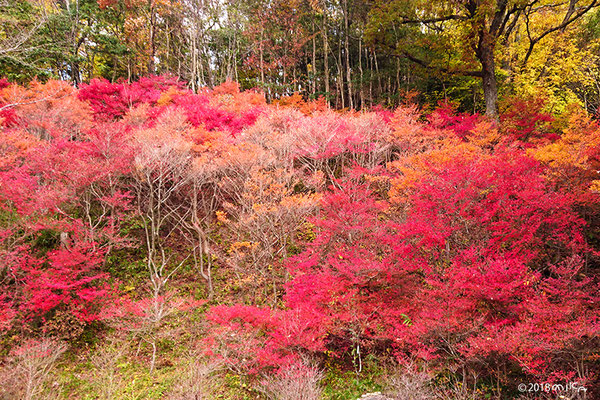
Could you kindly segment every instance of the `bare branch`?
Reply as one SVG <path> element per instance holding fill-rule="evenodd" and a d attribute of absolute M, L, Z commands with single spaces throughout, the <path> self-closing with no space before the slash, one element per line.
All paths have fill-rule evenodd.
<path fill-rule="evenodd" d="M 445 73 L 453 75 L 460 75 L 476 77 L 482 77 L 484 74 L 480 71 L 474 71 L 452 70 L 444 67 L 438 66 L 433 66 L 430 64 L 419 58 L 414 56 L 406 51 L 403 51 L 399 57 L 407 58 L 409 60 L 425 68 L 430 70 L 434 70 Z"/>
<path fill-rule="evenodd" d="M 565 16 L 560 24 L 548 29 L 536 37 L 534 39 L 531 35 L 529 24 L 529 13 L 526 13 L 526 28 L 530 42 L 529 47 L 522 64 L 525 65 L 530 57 L 536 44 L 551 33 L 561 30 L 563 30 L 569 25 L 584 15 L 593 8 L 598 6 L 598 0 L 592 0 L 589 5 L 577 9 L 576 6 L 577 0 L 571 0 L 569 4 L 569 8 L 565 14 Z"/>

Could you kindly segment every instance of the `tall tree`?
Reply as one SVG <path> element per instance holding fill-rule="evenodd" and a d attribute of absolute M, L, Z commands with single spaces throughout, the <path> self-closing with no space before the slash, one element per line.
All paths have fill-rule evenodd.
<path fill-rule="evenodd" d="M 516 32 L 517 25 L 521 24 L 525 30 L 528 43 L 527 51 L 521 60 L 522 65 L 528 61 L 536 45 L 550 35 L 564 29 L 598 5 L 598 0 L 571 0 L 559 3 L 540 0 L 463 0 L 455 2 L 436 1 L 378 0 L 372 10 L 368 32 L 372 42 L 391 51 L 397 56 L 406 58 L 426 68 L 450 74 L 466 75 L 481 78 L 486 108 L 486 115 L 494 119 L 498 119 L 498 83 L 496 75 L 496 58 L 501 46 L 508 42 L 500 40 Z M 447 43 L 451 38 L 458 41 L 458 48 L 451 61 L 439 57 L 440 53 L 432 43 Z M 562 15 L 555 24 L 538 29 L 532 25 L 539 15 L 549 14 Z"/>
<path fill-rule="evenodd" d="M 44 72 L 38 56 L 39 49 L 36 43 L 35 38 L 46 23 L 52 10 L 41 3 L 25 0 L 8 0 L 0 4 L 0 73 L 15 80 L 26 81 L 37 74 Z"/>

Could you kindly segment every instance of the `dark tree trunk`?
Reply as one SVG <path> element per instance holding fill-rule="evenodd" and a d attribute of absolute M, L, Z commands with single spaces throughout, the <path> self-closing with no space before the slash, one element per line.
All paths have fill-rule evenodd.
<path fill-rule="evenodd" d="M 494 40 L 483 30 L 480 34 L 480 39 L 476 50 L 476 54 L 482 66 L 482 78 L 484 98 L 486 109 L 486 115 L 494 120 L 498 120 L 498 93 L 497 82 L 495 73 Z"/>
<path fill-rule="evenodd" d="M 482 62 L 482 64 L 484 101 L 486 106 L 486 115 L 494 119 L 498 119 L 498 96 L 497 83 L 495 73 L 494 59 L 492 58 Z"/>

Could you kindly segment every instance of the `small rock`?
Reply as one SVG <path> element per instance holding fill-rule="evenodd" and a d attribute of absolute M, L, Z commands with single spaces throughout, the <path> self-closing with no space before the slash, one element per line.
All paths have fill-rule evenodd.
<path fill-rule="evenodd" d="M 384 395 L 380 392 L 375 392 L 371 393 L 368 393 L 361 396 L 358 400 L 393 400 L 393 399 Z"/>

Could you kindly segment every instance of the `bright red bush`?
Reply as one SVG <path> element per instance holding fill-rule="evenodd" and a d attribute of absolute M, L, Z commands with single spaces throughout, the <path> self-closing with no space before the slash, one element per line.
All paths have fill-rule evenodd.
<path fill-rule="evenodd" d="M 440 102 L 439 106 L 428 117 L 429 124 L 429 128 L 435 130 L 448 130 L 452 132 L 462 139 L 466 139 L 475 128 L 482 118 L 478 114 L 457 113 L 454 106 L 448 102 Z"/>
<path fill-rule="evenodd" d="M 95 119 L 99 121 L 110 121 L 118 119 L 124 116 L 128 110 L 141 103 L 147 103 L 153 105 L 157 103 L 162 93 L 171 88 L 181 89 L 184 85 L 175 78 L 163 76 L 151 76 L 142 78 L 138 81 L 131 83 L 121 82 L 111 83 L 105 79 L 94 79 L 88 84 L 83 84 L 78 94 L 78 98 L 89 103 L 93 110 Z"/>
<path fill-rule="evenodd" d="M 584 221 L 574 212 L 572 197 L 553 191 L 545 182 L 541 168 L 533 159 L 501 152 L 496 156 L 468 161 L 454 160 L 432 168 L 430 177 L 419 182 L 409 198 L 409 208 L 404 218 L 366 187 L 350 180 L 324 197 L 319 220 L 314 221 L 319 233 L 301 254 L 289 260 L 287 267 L 293 279 L 287 285 L 286 310 L 273 312 L 244 307 L 243 325 L 231 326 L 236 317 L 211 320 L 238 332 L 252 332 L 262 341 L 244 351 L 259 347 L 272 356 L 286 348 L 275 339 L 292 316 L 304 327 L 294 339 L 295 346 L 307 351 L 332 351 L 343 357 L 353 353 L 355 358 L 391 347 L 401 359 L 408 355 L 425 359 L 443 368 L 451 364 L 476 365 L 487 360 L 516 365 L 526 374 L 542 378 L 562 371 L 562 353 L 598 334 L 598 288 L 581 272 L 582 262 L 578 255 L 589 251 L 583 236 Z M 215 313 L 230 315 L 231 309 L 219 308 Z M 261 357 L 262 365 L 268 365 L 268 358 Z"/>
<path fill-rule="evenodd" d="M 573 197 L 553 190 L 546 184 L 541 166 L 531 158 L 506 152 L 501 152 L 495 156 L 472 161 L 454 160 L 432 167 L 429 175 L 419 182 L 415 191 L 409 199 L 410 213 L 404 226 L 421 248 L 431 250 L 434 257 L 450 256 L 466 248 L 476 246 L 484 257 L 489 257 L 500 252 L 533 265 L 541 258 L 545 260 L 556 260 L 586 249 L 582 233 L 584 222 L 573 210 Z"/>
<path fill-rule="evenodd" d="M 57 313 L 65 313 L 84 324 L 99 320 L 102 311 L 107 307 L 112 306 L 115 293 L 114 288 L 109 284 L 108 275 L 101 270 L 104 253 L 95 243 L 86 242 L 82 232 L 77 228 L 77 224 L 62 224 L 50 226 L 38 225 L 30 232 L 31 236 L 38 238 L 38 244 L 42 240 L 47 240 L 55 229 L 64 229 L 60 235 L 61 245 L 44 253 L 34 245 L 20 245 L 9 251 L 3 251 L 0 255 L 5 273 L 12 277 L 12 281 L 3 281 L 0 285 L 4 294 L 0 300 L 5 307 L 0 315 L 0 319 L 3 329 L 14 327 L 29 327 L 45 331 L 44 323 L 53 319 Z M 14 234 L 5 236 L 0 244 L 5 249 L 14 238 Z"/>
<path fill-rule="evenodd" d="M 85 243 L 75 243 L 72 248 L 65 248 L 52 251 L 42 258 L 23 256 L 14 272 L 17 276 L 21 276 L 23 296 L 18 307 L 19 312 L 23 313 L 25 321 L 36 318 L 45 319 L 51 311 L 67 311 L 80 321 L 89 322 L 99 319 L 101 310 L 110 304 L 111 287 L 107 283 L 108 275 L 99 271 L 103 256 L 93 244 Z"/>
<path fill-rule="evenodd" d="M 188 120 L 194 127 L 203 126 L 209 131 L 217 130 L 218 131 L 226 131 L 235 135 L 248 126 L 253 125 L 261 112 L 257 109 L 252 109 L 238 114 L 213 105 L 209 96 L 199 94 L 197 95 L 183 95 L 177 96 L 172 100 L 175 106 L 183 108 L 188 118 Z"/>
<path fill-rule="evenodd" d="M 545 104 L 544 99 L 512 99 L 508 108 L 500 116 L 504 132 L 511 139 L 525 142 L 534 141 L 542 139 L 551 140 L 555 140 L 559 137 L 549 124 L 555 120 L 551 114 L 543 111 Z"/>

